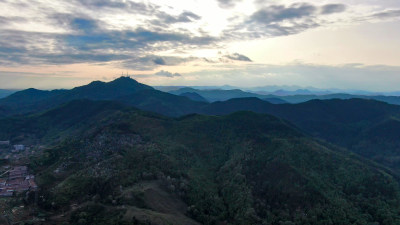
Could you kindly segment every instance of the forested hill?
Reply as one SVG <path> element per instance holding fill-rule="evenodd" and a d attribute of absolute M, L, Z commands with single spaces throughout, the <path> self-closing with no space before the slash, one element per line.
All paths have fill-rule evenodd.
<path fill-rule="evenodd" d="M 400 110 L 399 106 L 373 100 L 359 99 L 339 100 L 341 99 L 323 100 L 313 100 L 308 102 L 297 104 L 271 104 L 256 98 L 243 98 L 241 99 L 234 99 L 223 102 L 215 102 L 203 108 L 203 113 L 214 115 L 222 115 L 227 114 L 241 110 L 247 110 L 255 112 L 271 114 L 284 119 L 288 120 L 307 133 L 315 137 L 323 139 L 333 143 L 337 145 L 345 147 L 356 153 L 373 160 L 400 172 L 399 160 L 400 154 L 400 145 L 398 141 L 400 138 L 400 125 L 399 127 Z"/>
<path fill-rule="evenodd" d="M 296 104 L 306 102 L 312 100 L 321 100 L 340 99 L 344 100 L 358 98 L 362 99 L 382 101 L 387 103 L 392 104 L 400 105 L 400 96 L 373 95 L 371 93 L 363 95 L 357 94 L 335 93 L 318 94 L 320 95 L 304 92 L 299 89 L 299 93 L 294 92 L 292 93 L 285 93 L 285 91 L 282 93 L 272 93 L 262 94 L 250 92 L 243 91 L 239 89 L 233 89 L 229 90 L 217 89 L 217 86 L 213 89 L 198 89 L 192 88 L 184 87 L 179 89 L 170 91 L 168 92 L 178 95 L 187 92 L 195 93 L 200 95 L 204 97 L 211 102 L 220 101 L 224 101 L 235 98 L 241 98 L 256 97 L 264 100 L 275 99 L 279 99 L 280 102 Z"/>
<path fill-rule="evenodd" d="M 4 98 L 18 91 L 19 90 L 14 90 L 0 89 L 0 99 L 3 98 Z"/>
<path fill-rule="evenodd" d="M 75 101 L 61 107 L 27 119 L 35 122 L 24 121 L 32 129 L 39 127 L 45 130 L 57 132 L 57 117 L 70 114 L 80 108 L 82 116 L 76 116 L 59 127 L 68 131 L 68 138 L 32 158 L 30 166 L 38 175 L 37 180 L 41 188 L 38 207 L 49 215 L 46 220 L 58 219 L 52 223 L 75 224 L 266 224 L 379 224 L 386 225 L 399 223 L 400 190 L 397 179 L 386 169 L 347 151 L 317 142 L 289 123 L 272 116 L 247 112 L 239 112 L 224 116 L 191 115 L 177 119 L 164 117 L 104 102 Z"/>
<path fill-rule="evenodd" d="M 18 92 L 6 98 L 0 100 L 0 117 L 30 113 L 39 113 L 67 103 L 72 100 L 77 99 L 107 100 L 168 116 L 177 117 L 194 113 L 213 115 L 222 115 L 240 111 L 250 111 L 269 114 L 288 120 L 308 134 L 346 148 L 356 153 L 380 163 L 393 169 L 400 173 L 400 145 L 397 141 L 400 137 L 400 127 L 398 123 L 400 116 L 400 106 L 392 105 L 374 100 L 362 99 L 354 99 L 342 100 L 338 99 L 324 100 L 312 100 L 308 102 L 296 104 L 286 104 L 278 99 L 268 100 L 280 104 L 272 104 L 268 101 L 253 97 L 249 98 L 240 98 L 207 103 L 199 95 L 179 96 L 155 90 L 128 77 L 122 77 L 107 83 L 97 81 L 87 85 L 69 90 L 41 91 L 33 88 Z M 69 115 L 66 115 L 65 120 L 69 120 Z M 187 91 L 194 90 L 181 89 Z"/>
<path fill-rule="evenodd" d="M 73 100 L 72 101 L 50 110 L 28 116 L 9 117 L 9 118 L 0 119 L 0 140 L 11 140 L 13 144 L 21 141 L 26 145 L 44 143 L 48 144 L 57 142 L 78 134 L 82 130 L 88 129 L 88 126 L 100 125 L 99 122 L 104 120 L 113 115 L 114 113 L 126 110 L 137 110 L 131 107 L 128 107 L 119 103 L 110 101 Z"/>
<path fill-rule="evenodd" d="M 266 110 L 264 108 L 269 107 L 267 103 L 280 104 L 297 102 L 303 102 L 313 98 L 308 98 L 303 101 L 293 100 L 297 96 L 266 96 L 240 91 L 242 90 L 207 90 L 201 91 L 190 88 L 183 88 L 173 92 L 172 94 L 156 90 L 149 86 L 140 83 L 129 77 L 121 77 L 113 81 L 109 82 L 94 81 L 90 84 L 68 90 L 61 90 L 45 91 L 34 89 L 29 89 L 17 92 L 7 97 L 0 100 L 0 117 L 40 112 L 40 111 L 47 110 L 76 99 L 103 100 L 109 100 L 116 101 L 148 111 L 152 111 L 164 115 L 177 117 L 192 113 L 223 113 L 223 111 L 231 112 L 240 110 L 252 110 L 262 106 L 261 112 Z M 342 98 L 351 101 L 355 98 L 364 99 L 368 101 L 369 96 L 333 95 L 331 96 L 320 96 L 317 98 L 336 99 Z M 378 100 L 389 102 L 384 98 L 391 98 L 394 102 L 397 97 L 393 97 L 381 96 Z M 285 109 L 291 106 L 281 106 Z M 232 100 L 237 98 L 241 98 L 241 100 Z M 246 107 L 238 105 L 243 103 Z M 216 101 L 220 99 L 226 102 Z M 263 102 L 257 100 L 262 98 Z M 213 102 L 211 105 L 207 101 Z M 222 109 L 225 105 L 227 109 Z"/>
<path fill-rule="evenodd" d="M 149 86 L 140 83 L 135 80 L 128 77 L 121 77 L 110 82 L 95 81 L 90 84 L 68 90 L 61 90 L 45 91 L 34 89 L 29 89 L 17 92 L 3 99 L 0 99 L 0 108 L 4 108 L 3 117 L 8 116 L 17 115 L 40 112 L 40 111 L 47 110 L 76 99 L 103 100 L 111 100 L 121 102 L 141 109 L 171 116 L 183 115 L 197 110 L 206 103 L 196 101 L 192 101 L 188 98 L 167 93 L 156 90 Z"/>

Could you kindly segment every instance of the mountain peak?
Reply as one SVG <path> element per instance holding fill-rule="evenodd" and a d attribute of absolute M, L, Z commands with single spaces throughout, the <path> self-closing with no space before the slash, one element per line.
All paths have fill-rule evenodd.
<path fill-rule="evenodd" d="M 34 88 L 30 88 L 28 89 L 22 90 L 14 93 L 7 97 L 10 98 L 18 98 L 22 96 L 40 96 L 45 95 L 50 91 L 47 91 L 39 90 Z"/>
<path fill-rule="evenodd" d="M 153 89 L 152 87 L 142 84 L 131 78 L 122 76 L 110 82 L 94 81 L 87 85 L 86 85 L 72 89 L 72 91 L 79 95 L 83 94 L 91 100 L 91 96 L 98 96 L 99 94 L 105 98 L 108 94 L 111 99 L 113 95 L 121 96 L 131 94 L 135 92 L 140 90 L 144 90 Z"/>
<path fill-rule="evenodd" d="M 107 83 L 108 85 L 115 86 L 123 88 L 134 88 L 139 90 L 140 89 L 153 89 L 153 88 L 147 85 L 140 83 L 134 79 L 128 76 L 122 76 L 120 77 Z"/>
<path fill-rule="evenodd" d="M 115 82 L 131 82 L 140 83 L 138 82 L 134 79 L 129 76 L 121 76 L 117 78 L 110 82 L 110 83 Z"/>
<path fill-rule="evenodd" d="M 96 87 L 102 85 L 106 84 L 105 83 L 105 82 L 100 81 L 96 80 L 98 81 L 93 81 L 86 85 L 83 86 L 93 87 Z"/>

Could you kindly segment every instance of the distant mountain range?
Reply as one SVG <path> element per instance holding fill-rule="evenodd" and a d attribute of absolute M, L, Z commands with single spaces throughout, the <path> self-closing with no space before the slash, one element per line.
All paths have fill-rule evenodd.
<path fill-rule="evenodd" d="M 206 99 L 197 93 L 193 92 L 186 92 L 179 94 L 179 96 L 183 96 L 188 98 L 194 101 L 204 102 L 208 102 L 207 99 Z"/>
<path fill-rule="evenodd" d="M 311 87 L 291 86 L 285 85 L 281 86 L 273 85 L 269 86 L 253 87 L 239 87 L 227 85 L 221 86 L 154 86 L 155 89 L 167 92 L 171 92 L 183 88 L 191 88 L 201 90 L 228 90 L 239 89 L 244 91 L 262 95 L 276 95 L 280 96 L 295 95 L 324 95 L 341 93 L 342 94 L 358 95 L 379 96 L 400 96 L 400 91 L 384 92 L 376 92 L 360 90 L 342 89 L 336 89 L 332 88 L 328 89 L 323 89 Z"/>
<path fill-rule="evenodd" d="M 12 90 L 0 89 L 0 99 L 8 96 L 20 90 Z"/>
<path fill-rule="evenodd" d="M 177 95 L 179 95 L 183 93 L 189 92 L 198 94 L 206 99 L 211 102 L 220 101 L 225 101 L 234 98 L 254 97 L 263 98 L 268 96 L 266 96 L 248 92 L 245 92 L 239 89 L 225 90 L 218 89 L 202 90 L 191 88 L 183 88 L 176 90 L 168 92 Z"/>
<path fill-rule="evenodd" d="M 196 93 L 202 96 L 211 102 L 218 101 L 225 101 L 234 98 L 255 97 L 266 100 L 271 99 L 281 99 L 280 103 L 299 103 L 304 102 L 315 99 L 325 100 L 328 99 L 350 99 L 354 98 L 371 99 L 386 102 L 390 104 L 395 104 L 400 105 L 400 96 L 369 95 L 356 95 L 339 93 L 335 94 L 310 94 L 314 93 L 306 90 L 300 90 L 292 92 L 281 91 L 279 90 L 273 94 L 263 94 L 243 91 L 239 89 L 228 90 L 216 89 L 211 89 L 203 90 L 185 87 L 175 90 L 168 92 L 170 93 L 178 95 L 185 92 L 189 92 Z"/>

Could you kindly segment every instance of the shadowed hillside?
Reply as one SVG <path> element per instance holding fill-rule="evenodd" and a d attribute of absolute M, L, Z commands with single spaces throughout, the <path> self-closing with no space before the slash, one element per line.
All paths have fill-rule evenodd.
<path fill-rule="evenodd" d="M 30 167 L 38 174 L 37 181 L 41 188 L 38 206 L 49 214 L 48 220 L 75 224 L 82 220 L 87 224 L 146 224 L 150 220 L 154 224 L 198 224 L 261 224 L 366 224 L 375 222 L 381 224 L 397 224 L 400 219 L 398 215 L 400 197 L 397 179 L 386 169 L 341 149 L 316 142 L 289 123 L 272 116 L 246 112 L 240 112 L 224 116 L 213 116 L 191 115 L 177 119 L 173 119 L 150 114 L 106 102 L 75 101 L 64 106 L 27 119 L 23 124 L 31 124 L 31 130 L 38 126 L 45 131 L 44 137 L 57 130 L 56 125 L 59 117 L 81 110 L 81 114 L 59 126 L 64 130 L 70 130 L 60 144 L 54 145 L 32 159 Z"/>
<path fill-rule="evenodd" d="M 263 100 L 255 97 L 249 98 L 240 98 L 210 103 L 192 100 L 188 97 L 175 95 L 155 90 L 128 77 L 123 77 L 107 83 L 97 81 L 85 86 L 75 88 L 71 90 L 42 91 L 34 89 L 28 89 L 14 94 L 4 99 L 0 99 L 0 116 L 6 117 L 7 115 L 24 114 L 29 112 L 34 113 L 53 108 L 75 99 L 110 100 L 129 106 L 133 106 L 140 109 L 174 117 L 195 113 L 214 115 L 222 115 L 240 111 L 250 111 L 269 114 L 288 120 L 310 135 L 323 139 L 346 148 L 363 156 L 372 159 L 400 172 L 399 162 L 400 154 L 397 142 L 390 135 L 400 133 L 397 126 L 397 120 L 400 116 L 400 107 L 373 100 L 361 99 L 354 99 L 342 100 L 338 99 L 322 100 L 312 100 L 308 102 L 297 104 L 286 104 L 278 99 L 270 99 L 274 104 L 269 103 L 267 99 Z M 229 93 L 243 93 L 239 91 L 227 92 L 220 90 L 205 90 L 208 94 L 220 92 Z M 377 135 L 373 136 L 375 128 L 381 132 Z M 177 91 L 188 91 L 187 87 Z"/>
<path fill-rule="evenodd" d="M 202 109 L 205 114 L 218 115 L 228 114 L 240 110 L 247 110 L 260 113 L 268 113 L 287 120 L 291 122 L 312 136 L 323 139 L 346 148 L 363 156 L 372 159 L 398 171 L 400 168 L 398 163 L 400 154 L 399 147 L 395 138 L 393 135 L 400 133 L 400 129 L 397 125 L 397 119 L 400 115 L 400 107 L 373 100 L 357 99 L 342 100 L 338 99 L 326 100 L 313 100 L 308 102 L 297 104 L 286 104 L 276 105 L 265 102 L 256 98 L 244 98 L 240 99 L 234 99 L 223 102 L 215 102 Z"/>
<path fill-rule="evenodd" d="M 4 98 L 18 91 L 19 90 L 12 90 L 0 89 L 0 99 L 3 98 Z"/>
<path fill-rule="evenodd" d="M 38 112 L 52 108 L 76 99 L 105 100 L 112 100 L 124 103 L 144 110 L 153 111 L 162 114 L 173 116 L 182 115 L 196 111 L 203 103 L 194 101 L 182 96 L 178 96 L 156 90 L 149 86 L 140 83 L 128 77 L 121 77 L 113 81 L 107 83 L 99 81 L 95 81 L 87 85 L 74 88 L 70 90 L 64 90 L 44 91 L 33 89 L 29 89 L 15 93 L 8 97 L 0 100 L 0 107 L 5 108 L 4 115 L 17 115 Z"/>
<path fill-rule="evenodd" d="M 190 98 L 188 99 L 190 99 L 194 101 L 207 102 L 209 102 L 206 99 L 197 93 L 193 92 L 186 92 L 178 95 L 183 96 Z"/>
<path fill-rule="evenodd" d="M 298 94 L 294 93 L 290 93 L 284 94 L 279 92 L 273 93 L 263 94 L 250 92 L 246 92 L 239 89 L 224 90 L 222 89 L 203 90 L 192 88 L 185 87 L 175 90 L 168 91 L 173 94 L 179 95 L 186 92 L 191 92 L 196 93 L 204 97 L 211 102 L 220 101 L 224 101 L 235 98 L 243 98 L 256 97 L 267 101 L 271 99 L 280 99 L 277 103 L 270 101 L 269 102 L 276 104 L 287 103 L 296 104 L 306 102 L 312 100 L 320 100 L 341 99 L 345 100 L 357 98 L 364 99 L 369 99 L 386 102 L 386 103 L 400 105 L 400 96 L 369 95 L 346 94 L 344 93 L 326 94 L 322 94 L 318 95 L 314 94 L 305 94 L 300 91 Z"/>

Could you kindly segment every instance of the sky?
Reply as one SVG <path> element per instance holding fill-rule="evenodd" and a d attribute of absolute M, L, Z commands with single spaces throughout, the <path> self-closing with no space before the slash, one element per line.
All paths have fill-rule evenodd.
<path fill-rule="evenodd" d="M 113 1 L 99 0 L 0 0 L 0 88 L 7 89 L 15 88 L 19 89 L 32 87 L 43 89 L 68 88 L 86 84 L 94 80 L 108 81 L 127 74 L 140 82 L 151 85 L 230 85 L 242 87 L 252 87 L 272 85 L 293 85 L 306 87 L 352 89 L 374 91 L 400 91 L 400 1 L 396 0 L 197 0 L 163 0 L 145 1 L 117 0 Z"/>

